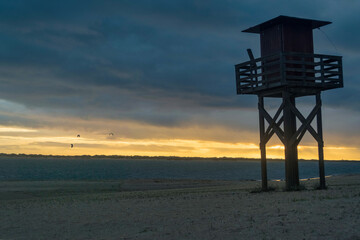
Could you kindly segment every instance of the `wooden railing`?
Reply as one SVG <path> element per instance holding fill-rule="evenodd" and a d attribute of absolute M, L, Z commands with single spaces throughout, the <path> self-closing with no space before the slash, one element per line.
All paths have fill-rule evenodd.
<path fill-rule="evenodd" d="M 334 56 L 317 54 L 293 53 L 288 52 L 286 53 L 281 53 L 259 58 L 239 64 L 235 65 L 237 92 L 239 94 L 257 94 L 264 91 L 288 86 L 297 89 L 316 89 L 321 91 L 336 88 L 343 87 L 342 61 L 342 57 L 338 56 Z"/>

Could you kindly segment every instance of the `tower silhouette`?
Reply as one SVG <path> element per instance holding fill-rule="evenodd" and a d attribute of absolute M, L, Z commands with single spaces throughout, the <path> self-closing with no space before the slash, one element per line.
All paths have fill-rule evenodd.
<path fill-rule="evenodd" d="M 287 190 L 295 190 L 299 188 L 298 152 L 297 147 L 307 130 L 314 137 L 318 144 L 320 189 L 326 188 L 324 167 L 323 140 L 321 106 L 321 91 L 343 87 L 342 56 L 335 56 L 319 54 L 314 54 L 313 41 L 313 30 L 332 23 L 327 21 L 322 21 L 284 16 L 279 16 L 272 19 L 243 31 L 243 32 L 260 34 L 261 57 L 255 59 L 250 49 L 247 50 L 250 60 L 239 64 L 235 65 L 237 94 L 254 94 L 258 96 L 259 123 L 262 178 L 262 189 L 267 190 L 266 144 L 275 133 L 285 146 L 285 177 Z M 296 99 L 305 96 L 315 96 L 315 106 L 306 118 L 296 106 Z M 283 101 L 273 117 L 266 110 L 264 104 L 265 98 L 279 98 Z M 316 116 L 316 130 L 310 125 Z M 297 119 L 301 123 L 299 127 L 296 126 Z"/>

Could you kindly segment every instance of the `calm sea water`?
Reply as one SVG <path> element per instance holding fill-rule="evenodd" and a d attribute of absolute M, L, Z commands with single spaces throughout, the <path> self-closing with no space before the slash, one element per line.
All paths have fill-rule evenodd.
<path fill-rule="evenodd" d="M 137 160 L 89 159 L 85 160 L 77 159 L 4 159 L 0 159 L 0 180 L 105 180 L 128 179 L 207 179 L 230 180 L 260 180 L 261 176 L 260 161 L 208 161 L 202 160 L 198 161 L 182 160 Z M 360 174 L 360 162 L 336 161 L 325 161 L 325 175 L 354 174 Z M 300 178 L 307 178 L 318 177 L 318 161 L 299 161 L 299 168 Z M 284 179 L 284 161 L 268 162 L 268 163 L 268 175 L 269 179 Z"/>

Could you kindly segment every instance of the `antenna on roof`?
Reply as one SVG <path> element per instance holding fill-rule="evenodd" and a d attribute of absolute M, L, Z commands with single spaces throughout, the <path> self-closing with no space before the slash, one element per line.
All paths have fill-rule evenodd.
<path fill-rule="evenodd" d="M 334 48 L 336 52 L 336 54 L 339 54 L 336 46 L 332 40 L 330 38 L 324 31 L 320 29 L 320 27 L 317 28 L 317 29 L 324 34 L 324 35 Z"/>

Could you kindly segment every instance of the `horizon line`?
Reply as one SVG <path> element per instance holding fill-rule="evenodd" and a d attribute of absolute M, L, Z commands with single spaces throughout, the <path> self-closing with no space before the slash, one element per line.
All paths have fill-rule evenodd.
<path fill-rule="evenodd" d="M 0 158 L 5 156 L 10 157 L 17 157 L 21 156 L 28 157 L 44 157 L 67 158 L 77 158 L 81 157 L 94 158 L 100 157 L 107 158 L 132 158 L 151 159 L 158 158 L 170 160 L 180 160 L 184 159 L 205 160 L 248 160 L 254 161 L 256 160 L 261 161 L 261 158 L 238 157 L 228 157 L 224 156 L 220 157 L 207 157 L 185 156 L 169 156 L 161 155 L 157 156 L 139 155 L 106 155 L 102 154 L 88 155 L 58 155 L 48 154 L 50 155 L 42 154 L 35 154 L 15 153 L 0 153 Z M 360 161 L 360 159 L 351 160 L 343 159 L 324 159 L 324 161 Z M 265 160 L 272 161 L 285 161 L 285 158 L 268 158 Z M 298 161 L 319 161 L 319 159 L 298 159 Z"/>

